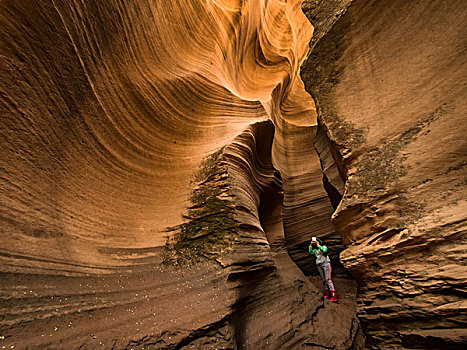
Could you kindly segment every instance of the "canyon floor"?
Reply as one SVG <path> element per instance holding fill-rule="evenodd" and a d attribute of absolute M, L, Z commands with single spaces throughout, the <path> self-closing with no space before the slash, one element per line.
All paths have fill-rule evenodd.
<path fill-rule="evenodd" d="M 210 273 L 218 269 L 209 264 L 187 269 L 159 268 L 146 265 L 130 273 L 122 273 L 92 277 L 67 277 L 7 274 L 2 274 L 2 325 L 0 329 L 0 349 L 69 349 L 73 348 L 88 349 L 100 348 L 105 349 L 131 348 L 136 349 L 194 348 L 213 349 L 229 349 L 218 339 L 229 340 L 231 335 L 222 333 L 219 326 L 232 315 L 225 315 L 216 307 L 225 297 Z M 355 318 L 356 308 L 356 282 L 345 278 L 333 278 L 339 294 L 339 304 L 319 299 L 312 318 L 317 319 L 309 333 L 313 341 L 305 342 L 303 346 L 310 349 L 334 348 L 329 339 L 349 338 L 357 342 L 362 342 L 361 329 L 349 327 Z M 182 332 L 184 322 L 198 323 L 204 326 L 194 333 Z M 322 295 L 322 283 L 319 277 L 313 276 L 309 279 L 316 288 L 318 299 Z M 22 321 L 8 327 L 9 318 L 22 314 Z M 14 300 L 5 299 L 6 294 L 17 296 Z M 346 331 L 359 332 L 357 337 L 353 334 L 341 334 Z M 264 327 L 277 316 L 270 320 L 266 318 L 262 322 Z M 278 309 L 271 309 L 269 313 L 278 313 Z M 210 299 L 211 305 L 202 303 Z M 197 338 L 198 343 L 192 343 Z"/>

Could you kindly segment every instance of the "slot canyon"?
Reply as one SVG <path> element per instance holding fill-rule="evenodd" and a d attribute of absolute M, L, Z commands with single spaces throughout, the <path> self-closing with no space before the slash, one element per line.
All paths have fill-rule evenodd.
<path fill-rule="evenodd" d="M 461 349 L 467 346 L 467 15 L 466 0 L 4 0 L 0 2 L 0 114 L 0 349 Z M 328 247 L 339 303 L 324 300 L 322 281 L 308 247 L 312 237 L 320 237 Z"/>

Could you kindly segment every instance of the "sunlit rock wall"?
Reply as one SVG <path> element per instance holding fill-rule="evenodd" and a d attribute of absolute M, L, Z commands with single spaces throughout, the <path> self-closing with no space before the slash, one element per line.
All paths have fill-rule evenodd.
<path fill-rule="evenodd" d="M 320 37 L 312 41 L 312 50 L 302 69 L 302 76 L 317 105 L 319 122 L 316 145 L 328 183 L 327 190 L 338 205 L 332 219 L 348 248 L 341 253 L 341 260 L 360 281 L 359 316 L 363 323 L 370 347 L 377 349 L 386 348 L 460 348 L 466 344 L 465 300 L 467 273 L 465 266 L 467 195 L 466 177 L 467 151 L 466 129 L 467 103 L 467 32 L 464 24 L 467 17 L 467 3 L 463 1 L 356 1 L 345 1 L 332 26 L 322 16 L 326 1 L 305 1 L 304 8 L 311 21 L 319 28 Z"/>
<path fill-rule="evenodd" d="M 292 349 L 302 345 L 359 349 L 364 341 L 352 306 L 340 316 L 334 333 L 328 329 L 331 312 L 325 310 L 320 290 L 309 282 L 294 261 L 306 272 L 315 271 L 305 243 L 314 235 L 330 240 L 336 258 L 340 244 L 329 218 L 333 209 L 321 184 L 322 176 L 313 145 L 317 112 L 299 76 L 299 68 L 306 55 L 313 28 L 301 10 L 301 1 L 260 0 L 120 1 L 4 1 L 0 2 L 1 59 L 0 178 L 0 324 L 1 346 L 20 348 L 185 348 Z M 177 228 L 201 227 L 209 232 L 208 219 L 189 215 L 210 203 L 192 203 L 194 190 L 201 188 L 214 190 L 222 185 L 219 195 L 234 211 L 236 225 L 216 251 L 194 243 L 205 236 L 203 230 L 188 238 L 203 260 L 194 265 L 178 266 L 181 251 L 165 251 L 166 235 L 177 241 Z M 209 155 L 221 153 L 222 171 L 213 178 L 196 177 Z"/>
<path fill-rule="evenodd" d="M 1 1 L 2 58 L 1 155 L 1 182 L 2 269 L 7 271 L 48 269 L 102 271 L 109 267 L 125 264 L 102 252 L 109 247 L 145 248 L 164 244 L 165 228 L 178 224 L 186 208 L 191 178 L 203 157 L 228 143 L 251 123 L 268 119 L 301 125 L 315 124 L 313 102 L 304 89 L 298 71 L 312 34 L 312 28 L 301 10 L 300 1 L 190 1 L 186 2 L 122 1 L 49 1 Z M 294 164 L 304 154 L 294 154 L 292 136 L 280 127 L 274 147 L 275 167 L 294 176 Z"/>

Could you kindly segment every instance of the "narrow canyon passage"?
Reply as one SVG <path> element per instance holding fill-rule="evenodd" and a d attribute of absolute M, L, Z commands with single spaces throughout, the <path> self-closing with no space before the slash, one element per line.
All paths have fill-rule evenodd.
<path fill-rule="evenodd" d="M 311 347 L 362 348 L 364 342 L 356 312 L 355 283 L 350 280 L 340 280 L 338 285 L 346 291 L 342 295 L 343 303 L 336 305 L 323 300 L 322 282 L 316 286 L 304 273 L 288 251 L 283 212 L 283 180 L 278 171 L 273 167 L 271 156 L 274 127 L 271 122 L 263 122 L 254 125 L 230 146 L 225 151 L 231 164 L 229 170 L 235 202 L 242 207 L 238 214 L 240 239 L 233 244 L 237 261 L 229 262 L 234 268 L 230 279 L 238 284 L 239 294 L 234 315 L 234 329 L 238 348 L 252 349 L 261 348 L 295 348 L 303 346 Z M 319 210 L 310 205 L 306 215 L 302 210 L 302 218 L 315 214 Z M 336 327 L 332 329 L 328 328 L 331 321 Z"/>
<path fill-rule="evenodd" d="M 0 10 L 0 348 L 11 349 L 370 349 L 459 349 L 467 343 L 466 323 L 467 169 L 467 84 L 467 2 L 463 0 L 183 0 L 111 0 L 2 0 Z M 307 250 L 312 235 L 320 237 L 329 245 L 340 304 L 325 303 L 313 259 Z"/>

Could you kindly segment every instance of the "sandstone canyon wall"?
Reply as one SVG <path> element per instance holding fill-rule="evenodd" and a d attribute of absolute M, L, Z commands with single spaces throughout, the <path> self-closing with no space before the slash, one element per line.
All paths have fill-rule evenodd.
<path fill-rule="evenodd" d="M 464 24 L 467 17 L 467 3 L 462 1 L 349 1 L 333 25 L 329 25 L 317 1 L 305 1 L 304 10 L 315 25 L 324 28 L 313 42 L 310 54 L 302 69 L 302 77 L 318 108 L 318 140 L 317 147 L 328 183 L 327 188 L 331 198 L 335 196 L 338 206 L 333 215 L 333 221 L 347 248 L 340 256 L 343 263 L 359 281 L 359 317 L 363 324 L 368 341 L 367 345 L 376 348 L 461 348 L 467 343 L 465 290 L 467 279 L 466 259 L 467 159 L 466 120 L 467 112 L 467 32 Z"/>
<path fill-rule="evenodd" d="M 337 1 L 227 0 L 147 1 L 3 0 L 0 4 L 1 41 L 0 210 L 0 345 L 10 348 L 219 349 L 362 349 L 364 341 L 349 280 L 342 282 L 340 305 L 323 303 L 321 291 L 305 274 L 315 273 L 314 261 L 307 255 L 307 243 L 314 234 L 331 245 L 333 262 L 342 261 L 359 283 L 359 312 L 370 348 L 457 347 L 464 341 L 465 250 L 465 42 L 462 23 L 467 11 L 462 1 Z"/>
<path fill-rule="evenodd" d="M 1 291 L 0 346 L 17 348 L 210 348 L 267 349 L 307 347 L 361 348 L 363 340 L 353 301 L 324 306 L 319 289 L 299 270 L 314 271 L 312 259 L 306 254 L 306 243 L 314 233 L 335 243 L 332 257 L 336 258 L 342 245 L 329 219 L 333 209 L 321 184 L 322 174 L 312 140 L 317 126 L 314 104 L 298 74 L 314 30 L 301 9 L 301 1 L 55 1 L 7 1 L 0 2 L 2 68 L 1 73 L 1 233 L 0 250 L 2 286 Z M 327 330 L 332 314 L 345 309 L 334 333 Z"/>
<path fill-rule="evenodd" d="M 164 243 L 164 228 L 178 223 L 186 206 L 191 178 L 203 157 L 229 142 L 252 122 L 269 119 L 279 120 L 283 125 L 276 134 L 286 134 L 285 125 L 313 125 L 314 106 L 297 74 L 313 29 L 301 11 L 300 2 L 202 2 L 156 4 L 144 1 L 103 3 L 99 1 L 83 3 L 69 1 L 22 2 L 4 1 L 2 5 L 2 59 L 3 102 L 2 134 L 3 148 L 2 161 L 3 231 L 12 240 L 5 243 L 4 251 L 29 258 L 12 264 L 14 270 L 20 265 L 26 269 L 30 260 L 40 256 L 43 264 L 57 265 L 70 260 L 92 270 L 120 263 L 110 257 L 102 255 L 96 247 L 149 247 Z M 276 138 L 273 154 L 279 170 L 292 168 L 287 162 L 303 162 L 299 158 L 311 151 L 311 144 L 300 154 L 290 154 L 290 136 Z"/>

